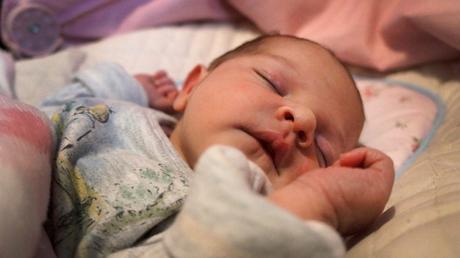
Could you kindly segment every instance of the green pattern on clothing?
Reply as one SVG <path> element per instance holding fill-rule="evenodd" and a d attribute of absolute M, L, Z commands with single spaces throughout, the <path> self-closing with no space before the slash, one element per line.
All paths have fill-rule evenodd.
<path fill-rule="evenodd" d="M 178 173 L 174 167 L 161 160 L 152 159 L 148 153 L 140 153 L 130 135 L 138 132 L 128 130 L 120 124 L 128 125 L 143 122 L 122 111 L 115 111 L 106 104 L 82 105 L 74 102 L 64 106 L 62 112 L 52 116 L 57 134 L 60 138 L 59 149 L 57 154 L 52 201 L 52 220 L 55 234 L 53 241 L 59 257 L 103 257 L 122 248 L 130 246 L 156 225 L 179 210 L 183 203 L 188 187 L 188 177 L 183 173 Z"/>

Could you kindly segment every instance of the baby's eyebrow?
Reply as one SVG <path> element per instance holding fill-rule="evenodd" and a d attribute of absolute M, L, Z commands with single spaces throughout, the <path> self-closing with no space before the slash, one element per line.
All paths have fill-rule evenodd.
<path fill-rule="evenodd" d="M 268 53 L 264 53 L 264 56 L 275 61 L 283 66 L 287 66 L 289 69 L 294 70 L 297 68 L 286 58 L 282 56 L 274 54 Z"/>

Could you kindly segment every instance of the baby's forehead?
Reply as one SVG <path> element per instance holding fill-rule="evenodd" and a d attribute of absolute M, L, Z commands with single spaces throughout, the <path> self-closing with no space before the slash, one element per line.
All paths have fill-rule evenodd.
<path fill-rule="evenodd" d="M 290 64 L 300 70 L 304 70 L 316 66 L 321 66 L 322 69 L 332 74 L 341 74 L 350 77 L 347 69 L 343 63 L 335 56 L 335 54 L 326 48 L 314 42 L 308 40 L 296 38 L 277 37 L 275 38 L 270 38 L 266 39 L 255 49 L 247 54 L 253 54 L 264 55 L 270 57 L 276 57 L 287 60 Z"/>
<path fill-rule="evenodd" d="M 258 51 L 268 53 L 275 52 L 280 49 L 295 51 L 307 52 L 313 54 L 321 55 L 325 55 L 330 57 L 335 58 L 334 54 L 323 46 L 313 41 L 306 39 L 294 37 L 286 36 L 275 36 L 273 37 L 269 37 L 262 40 L 258 46 Z"/>
<path fill-rule="evenodd" d="M 335 55 L 335 54 L 326 48 L 312 41 L 304 39 L 283 36 L 281 37 L 271 37 L 264 40 L 251 54 L 262 55 L 266 57 L 283 60 L 300 73 L 311 71 L 316 71 L 322 73 L 326 73 L 330 77 L 333 75 L 350 80 L 353 84 L 353 79 L 345 66 Z M 310 73 L 309 76 L 314 76 L 315 74 Z"/>

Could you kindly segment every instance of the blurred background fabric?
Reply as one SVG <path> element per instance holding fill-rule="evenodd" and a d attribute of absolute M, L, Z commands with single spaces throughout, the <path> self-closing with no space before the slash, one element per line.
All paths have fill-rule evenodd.
<path fill-rule="evenodd" d="M 2 40 L 18 56 L 42 56 L 67 46 L 98 40 L 112 35 L 162 25 L 198 21 L 235 21 L 244 17 L 259 28 L 262 32 L 278 32 L 312 39 L 328 47 L 344 62 L 381 71 L 408 67 L 429 62 L 454 59 L 460 57 L 460 0 L 428 0 L 424 1 L 410 0 L 368 0 L 364 1 L 356 0 L 343 1 L 335 0 L 316 1 L 312 0 L 262 0 L 136 0 L 125 1 L 103 0 L 3 0 L 1 19 Z"/>

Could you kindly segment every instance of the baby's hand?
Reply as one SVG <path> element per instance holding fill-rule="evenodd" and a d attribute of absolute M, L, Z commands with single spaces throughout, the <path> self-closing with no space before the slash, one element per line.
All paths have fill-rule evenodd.
<path fill-rule="evenodd" d="M 372 223 L 383 210 L 391 192 L 394 178 L 394 171 L 393 164 L 390 158 L 381 152 L 373 149 L 365 148 L 357 148 L 341 156 L 331 167 L 311 171 L 304 174 L 288 185 L 270 194 L 269 199 L 287 210 L 304 219 L 313 219 L 322 221 L 332 226 L 344 235 L 355 233 Z"/>
<path fill-rule="evenodd" d="M 137 74 L 133 76 L 143 87 L 148 97 L 150 107 L 170 114 L 174 113 L 172 106 L 174 101 L 178 94 L 178 91 L 175 84 L 165 71 L 160 70 L 152 75 L 148 74 Z"/>

